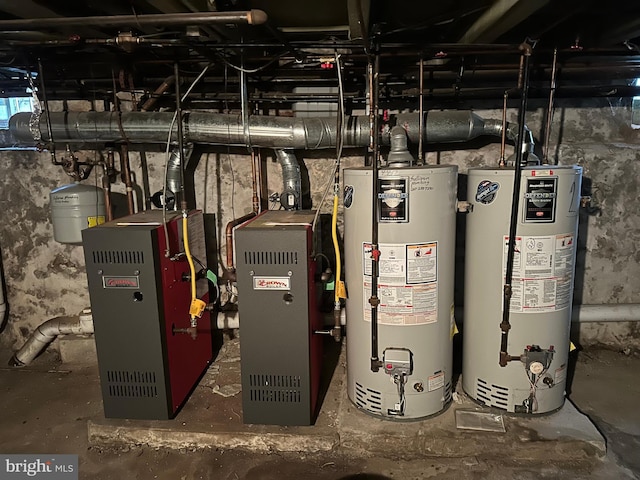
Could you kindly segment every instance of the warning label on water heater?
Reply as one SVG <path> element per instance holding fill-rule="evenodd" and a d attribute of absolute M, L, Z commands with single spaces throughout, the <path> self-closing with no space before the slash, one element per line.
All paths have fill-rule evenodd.
<path fill-rule="evenodd" d="M 571 287 L 573 280 L 574 265 L 575 239 L 573 234 L 562 234 L 553 236 L 516 236 L 515 245 L 512 286 L 512 296 L 509 311 L 517 313 L 537 313 L 558 311 L 569 307 L 571 300 Z M 509 237 L 504 235 L 502 273 L 506 276 L 506 269 Z"/>
<path fill-rule="evenodd" d="M 379 244 L 378 296 L 381 302 L 378 308 L 378 323 L 386 325 L 419 325 L 437 322 L 438 307 L 437 302 L 437 242 L 426 242 L 415 244 Z M 363 243 L 362 258 L 364 280 L 363 284 L 364 316 L 365 321 L 371 321 L 371 308 L 369 302 L 371 294 L 371 243 Z"/>
<path fill-rule="evenodd" d="M 412 244 L 406 246 L 407 254 L 407 283 L 410 284 L 433 282 L 437 281 L 437 242 L 420 244 Z"/>

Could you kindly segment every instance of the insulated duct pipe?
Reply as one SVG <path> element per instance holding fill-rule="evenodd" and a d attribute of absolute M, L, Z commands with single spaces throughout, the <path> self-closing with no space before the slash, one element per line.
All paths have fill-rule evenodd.
<path fill-rule="evenodd" d="M 631 322 L 640 321 L 640 304 L 605 304 L 601 305 L 577 305 L 573 307 L 572 316 L 572 322 L 577 323 L 610 322 Z"/>
<path fill-rule="evenodd" d="M 334 148 L 336 141 L 336 124 L 332 118 L 311 118 L 264 116 L 249 116 L 248 132 L 245 132 L 241 115 L 215 114 L 204 112 L 190 112 L 183 115 L 185 142 L 238 146 L 246 146 L 246 133 L 251 139 L 251 146 L 278 149 L 315 149 Z M 166 143 L 174 112 L 124 112 L 120 115 L 116 112 L 59 112 L 51 113 L 52 135 L 56 142 L 82 141 L 89 142 L 115 142 L 128 140 L 132 142 L 151 143 Z M 48 141 L 46 115 L 42 115 L 35 123 L 37 131 L 32 132 L 30 128 L 31 113 L 13 115 L 10 129 L 18 134 L 18 139 L 33 145 L 38 133 L 43 141 Z M 348 146 L 363 146 L 368 144 L 369 127 L 366 117 L 351 117 L 345 141 Z M 174 128 L 171 140 L 177 142 L 178 134 Z"/>
<path fill-rule="evenodd" d="M 426 113 L 424 139 L 425 143 L 450 143 L 465 142 L 484 135 L 501 137 L 503 132 L 502 120 L 484 119 L 472 111 L 430 111 Z M 396 124 L 402 126 L 407 132 L 408 139 L 414 144 L 419 144 L 419 117 L 416 113 L 396 114 Z M 532 133 L 525 124 L 524 130 L 523 153 L 533 153 L 535 144 Z M 518 123 L 507 123 L 506 138 L 512 142 L 517 144 L 518 136 Z M 383 136 L 383 143 L 388 144 L 389 140 Z"/>
<path fill-rule="evenodd" d="M 127 141 L 135 143 L 166 143 L 174 112 L 51 112 L 52 137 L 59 143 L 80 142 L 94 143 Z M 252 147 L 264 148 L 309 150 L 335 148 L 337 123 L 331 117 L 316 118 L 267 116 L 249 116 L 248 132 Z M 426 118 L 423 137 L 426 143 L 465 142 L 484 135 L 501 137 L 502 125 L 500 120 L 486 120 L 471 111 L 431 111 L 426 114 Z M 246 146 L 242 116 L 204 112 L 184 113 L 184 134 L 186 142 L 225 145 Z M 33 113 L 22 112 L 12 116 L 9 123 L 10 132 L 17 141 L 30 146 L 43 141 L 49 141 L 46 114 L 32 120 Z M 370 125 L 368 116 L 351 116 L 346 118 L 344 129 L 344 147 L 364 147 L 370 144 Z M 397 114 L 384 129 L 380 140 L 383 145 L 390 145 L 390 125 L 399 125 L 404 128 L 410 141 L 415 144 L 419 143 L 420 122 L 418 113 Z M 508 123 L 506 135 L 509 140 L 517 142 L 518 124 Z M 528 152 L 533 152 L 533 136 L 526 126 L 524 144 Z M 171 141 L 177 142 L 178 136 L 174 128 Z"/>
<path fill-rule="evenodd" d="M 301 183 L 301 172 L 299 163 L 293 151 L 287 150 L 279 149 L 275 151 L 277 159 L 282 169 L 283 185 L 283 190 L 280 196 L 280 202 L 283 208 L 287 210 L 294 210 L 300 208 L 302 190 Z"/>
<path fill-rule="evenodd" d="M 216 315 L 216 329 L 240 329 L 240 324 L 239 313 L 236 309 L 231 311 L 219 311 Z M 346 323 L 346 309 L 342 307 L 340 314 L 340 324 L 344 326 Z"/>
<path fill-rule="evenodd" d="M 9 366 L 20 367 L 28 365 L 59 335 L 73 334 L 78 335 L 94 333 L 94 328 L 91 309 L 87 308 L 82 311 L 80 315 L 76 316 L 63 316 L 53 318 L 45 322 L 38 327 L 36 329 L 27 341 L 12 357 L 9 361 Z"/>

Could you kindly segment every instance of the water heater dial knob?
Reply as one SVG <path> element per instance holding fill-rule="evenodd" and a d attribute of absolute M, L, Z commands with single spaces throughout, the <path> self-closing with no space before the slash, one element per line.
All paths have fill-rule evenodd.
<path fill-rule="evenodd" d="M 540 362 L 532 362 L 529 367 L 529 369 L 533 374 L 538 375 L 543 372 L 544 368 L 544 365 Z"/>

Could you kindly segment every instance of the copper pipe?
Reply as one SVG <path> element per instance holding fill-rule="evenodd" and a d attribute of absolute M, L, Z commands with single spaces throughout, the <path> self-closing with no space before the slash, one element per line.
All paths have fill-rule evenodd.
<path fill-rule="evenodd" d="M 556 88 L 557 62 L 557 48 L 554 49 L 551 79 L 549 97 L 549 102 L 548 106 L 545 130 L 544 151 L 544 161 L 548 164 L 550 164 L 548 155 L 549 149 L 549 145 L 551 134 L 551 130 L 553 115 L 554 99 Z"/>
<path fill-rule="evenodd" d="M 262 160 L 261 149 L 258 149 L 257 152 L 256 164 L 257 176 L 257 183 L 259 190 L 259 197 L 260 205 L 259 212 L 268 209 L 268 200 L 262 196 L 262 192 L 267 191 L 267 187 L 264 183 L 263 174 L 263 164 Z"/>
<path fill-rule="evenodd" d="M 233 240 L 233 231 L 236 226 L 240 225 L 257 216 L 256 212 L 252 212 L 239 218 L 233 220 L 227 223 L 225 232 L 226 244 L 226 262 L 227 266 L 226 270 L 230 272 L 235 272 L 233 253 L 234 253 Z"/>
<path fill-rule="evenodd" d="M 251 153 L 251 157 L 252 179 L 252 190 L 253 194 L 252 199 L 252 204 L 253 212 L 257 214 L 260 212 L 260 201 L 258 193 L 258 185 L 257 170 L 258 170 L 256 162 L 257 156 L 254 150 L 252 148 Z"/>
<path fill-rule="evenodd" d="M 110 221 L 113 220 L 113 215 L 111 197 L 111 189 L 110 172 L 112 171 L 114 162 L 114 155 L 112 150 L 107 151 L 107 158 L 106 162 L 101 163 L 103 171 L 102 180 L 102 185 L 104 192 L 104 196 L 106 216 L 106 221 Z"/>
<path fill-rule="evenodd" d="M 107 222 L 113 220 L 111 201 L 111 195 L 110 182 L 108 174 L 108 168 L 105 163 L 101 163 L 102 171 L 102 186 L 103 190 L 105 207 L 106 217 Z"/>
<path fill-rule="evenodd" d="M 152 109 L 157 102 L 160 96 L 161 96 L 172 86 L 175 81 L 175 76 L 172 75 L 166 78 L 156 90 L 152 94 L 141 107 L 141 111 L 148 111 Z"/>
<path fill-rule="evenodd" d="M 419 66 L 420 69 L 419 74 L 419 132 L 418 161 L 418 165 L 424 165 L 423 152 L 424 122 L 424 59 L 420 57 Z"/>
<path fill-rule="evenodd" d="M 128 207 L 128 213 L 131 215 L 135 213 L 134 209 L 133 186 L 131 174 L 130 164 L 129 157 L 129 153 L 127 144 L 122 144 L 121 147 L 120 157 L 121 169 L 121 178 L 126 187 L 126 191 Z"/>
<path fill-rule="evenodd" d="M 40 87 L 42 90 L 43 100 L 46 117 L 47 125 L 47 130 L 49 141 L 48 147 L 50 152 L 52 164 L 55 165 L 61 165 L 64 163 L 57 161 L 56 157 L 56 153 L 55 144 L 53 140 L 52 126 L 51 122 L 51 118 L 45 85 L 42 64 L 40 58 L 38 60 L 38 71 L 40 83 Z"/>
<path fill-rule="evenodd" d="M 503 167 L 506 165 L 505 158 L 506 141 L 507 123 L 507 109 L 508 95 L 508 91 L 505 91 L 504 94 L 503 102 L 502 121 L 500 153 L 499 167 Z"/>

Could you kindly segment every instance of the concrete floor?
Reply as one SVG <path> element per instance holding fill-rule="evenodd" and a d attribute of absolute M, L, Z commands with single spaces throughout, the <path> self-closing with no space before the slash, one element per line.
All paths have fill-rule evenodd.
<path fill-rule="evenodd" d="M 569 396 L 578 409 L 588 415 L 607 439 L 607 452 L 604 456 L 588 425 L 577 434 L 569 429 L 556 440 L 539 437 L 550 417 L 527 424 L 526 420 L 505 416 L 506 434 L 461 432 L 450 426 L 455 407 L 430 421 L 398 424 L 376 420 L 355 410 L 343 396 L 343 364 L 339 361 L 316 426 L 291 428 L 242 425 L 241 420 L 237 342 L 228 338 L 218 358 L 176 419 L 168 422 L 140 422 L 103 419 L 96 365 L 83 366 L 59 363 L 55 355 L 46 352 L 29 367 L 18 370 L 0 366 L 0 453 L 79 453 L 81 479 L 172 479 L 269 480 L 308 479 L 333 480 L 362 479 L 526 479 L 543 478 L 592 479 L 640 479 L 640 412 L 637 407 L 640 389 L 637 379 L 640 355 L 600 350 L 579 351 Z M 570 403 L 556 418 L 575 426 L 583 421 Z M 0 365 L 5 365 L 12 352 L 1 353 Z"/>

